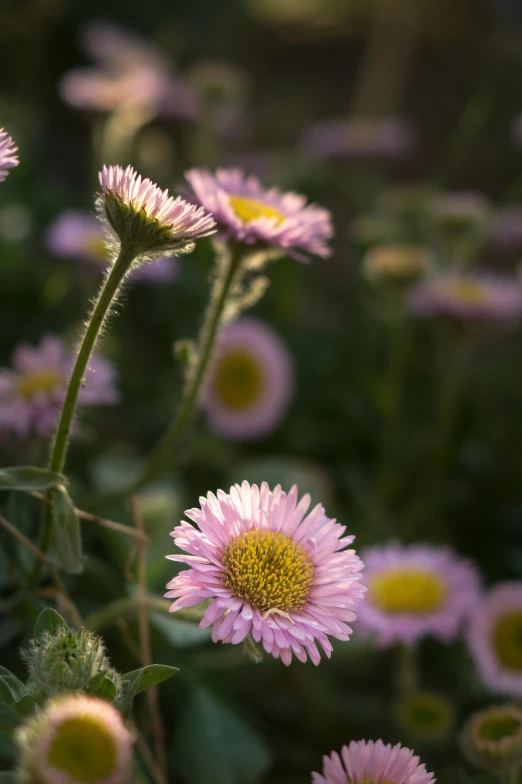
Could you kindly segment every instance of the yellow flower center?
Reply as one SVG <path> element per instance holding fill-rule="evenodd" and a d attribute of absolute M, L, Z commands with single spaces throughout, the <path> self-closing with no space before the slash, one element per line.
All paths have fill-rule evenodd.
<path fill-rule="evenodd" d="M 493 631 L 493 642 L 496 653 L 500 661 L 506 668 L 520 672 L 522 671 L 522 611 L 516 611 L 503 615 L 498 621 Z"/>
<path fill-rule="evenodd" d="M 264 382 L 261 369 L 255 359 L 245 351 L 237 350 L 228 352 L 220 359 L 216 370 L 214 383 L 217 396 L 228 407 L 234 409 L 244 409 L 255 403 L 259 398 L 263 390 Z"/>
<path fill-rule="evenodd" d="M 297 612 L 303 608 L 310 590 L 313 578 L 313 566 L 305 549 L 288 536 L 282 533 L 257 529 L 240 535 L 229 543 L 223 554 L 224 574 L 224 585 L 239 598 L 263 612 L 277 610 L 285 613 Z"/>
<path fill-rule="evenodd" d="M 48 395 L 52 393 L 56 388 L 63 381 L 63 377 L 57 372 L 53 370 L 43 370 L 43 371 L 27 374 L 21 377 L 17 382 L 17 389 L 20 395 L 21 395 L 30 401 L 37 393 L 42 392 Z"/>
<path fill-rule="evenodd" d="M 419 569 L 393 568 L 382 572 L 372 577 L 369 583 L 370 596 L 374 604 L 382 610 L 390 614 L 413 613 L 421 614 L 431 612 L 438 609 L 445 602 L 447 590 L 443 580 L 436 574 Z"/>
<path fill-rule="evenodd" d="M 480 304 L 487 299 L 487 291 L 483 285 L 479 282 L 462 280 L 454 282 L 451 286 L 450 293 L 458 299 L 467 304 Z"/>
<path fill-rule="evenodd" d="M 279 211 L 260 200 L 244 196 L 229 196 L 229 203 L 236 214 L 244 224 L 259 218 L 267 218 L 274 219 L 278 225 L 285 220 L 285 216 Z"/>
<path fill-rule="evenodd" d="M 49 749 L 48 763 L 59 770 L 68 774 L 73 780 L 88 783 L 96 782 L 107 778 L 113 773 L 117 763 L 117 748 L 113 736 L 104 724 L 92 717 L 84 715 L 65 720 L 57 729 Z"/>

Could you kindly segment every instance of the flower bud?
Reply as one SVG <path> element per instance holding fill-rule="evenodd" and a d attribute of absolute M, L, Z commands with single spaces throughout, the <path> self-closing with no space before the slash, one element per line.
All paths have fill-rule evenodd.
<path fill-rule="evenodd" d="M 463 751 L 470 762 L 479 769 L 501 774 L 518 767 L 522 764 L 522 711 L 514 705 L 503 705 L 486 709 L 471 715 L 464 727 L 461 739 Z"/>
<path fill-rule="evenodd" d="M 435 743 L 443 739 L 451 730 L 454 723 L 454 709 L 450 702 L 439 694 L 427 691 L 414 691 L 399 698 L 395 704 L 395 716 L 397 723 L 403 731 L 419 742 Z"/>
<path fill-rule="evenodd" d="M 49 703 L 15 733 L 15 740 L 18 747 L 18 760 L 16 774 L 18 784 L 129 784 L 133 738 L 116 709 L 104 700 L 83 695 L 68 695 Z"/>
<path fill-rule="evenodd" d="M 46 632 L 36 639 L 31 640 L 28 648 L 22 651 L 22 656 L 29 671 L 29 678 L 27 684 L 27 692 L 36 698 L 39 702 L 65 692 L 82 690 L 92 677 L 103 672 L 112 680 L 118 693 L 121 688 L 121 676 L 111 667 L 101 638 L 86 630 L 74 631 L 63 626 L 53 634 Z"/>

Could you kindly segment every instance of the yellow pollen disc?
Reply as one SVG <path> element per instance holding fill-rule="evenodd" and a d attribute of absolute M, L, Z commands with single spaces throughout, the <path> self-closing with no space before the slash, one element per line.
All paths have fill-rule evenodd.
<path fill-rule="evenodd" d="M 509 669 L 522 672 L 522 611 L 515 611 L 506 614 L 499 619 L 493 630 L 493 644 L 497 655 L 502 665 Z"/>
<path fill-rule="evenodd" d="M 285 217 L 281 212 L 266 204 L 260 200 L 244 196 L 229 196 L 229 202 L 232 208 L 240 220 L 246 223 L 259 218 L 266 218 L 275 219 L 278 224 L 284 221 Z"/>
<path fill-rule="evenodd" d="M 46 394 L 51 394 L 55 389 L 63 380 L 62 376 L 54 370 L 44 370 L 43 371 L 27 374 L 21 377 L 17 382 L 17 388 L 19 393 L 28 400 L 32 399 L 37 393 L 42 392 Z"/>
<path fill-rule="evenodd" d="M 244 351 L 238 350 L 225 353 L 218 362 L 214 379 L 215 390 L 220 400 L 228 407 L 234 409 L 242 409 L 252 406 L 259 398 L 263 392 L 264 381 L 261 369 L 253 356 Z"/>
<path fill-rule="evenodd" d="M 48 764 L 68 774 L 73 780 L 89 784 L 105 779 L 113 773 L 117 763 L 117 749 L 115 741 L 107 727 L 100 721 L 88 716 L 81 716 L 66 720 L 58 727 L 51 743 L 48 758 Z"/>
<path fill-rule="evenodd" d="M 267 530 L 256 529 L 241 535 L 230 542 L 223 554 L 224 574 L 224 585 L 238 597 L 263 613 L 273 610 L 284 612 L 297 612 L 303 608 L 310 590 L 313 578 L 313 566 L 305 549 L 287 535 Z"/>
<path fill-rule="evenodd" d="M 436 574 L 419 569 L 396 568 L 384 571 L 372 577 L 369 583 L 369 590 L 371 599 L 376 606 L 385 612 L 392 614 L 411 613 L 428 613 L 438 609 L 445 602 L 447 591 L 446 586 L 442 579 Z"/>
<path fill-rule="evenodd" d="M 453 283 L 450 288 L 450 291 L 453 296 L 465 303 L 474 304 L 480 304 L 487 299 L 487 291 L 483 285 L 479 282 L 471 281 L 459 281 Z"/>

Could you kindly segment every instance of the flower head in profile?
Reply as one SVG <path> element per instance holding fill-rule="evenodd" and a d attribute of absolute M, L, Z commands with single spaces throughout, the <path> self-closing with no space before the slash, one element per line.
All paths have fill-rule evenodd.
<path fill-rule="evenodd" d="M 15 167 L 19 164 L 19 160 L 17 154 L 18 149 L 13 140 L 2 127 L 0 130 L 0 182 L 3 182 L 7 177 L 10 169 Z"/>
<path fill-rule="evenodd" d="M 286 412 L 293 389 L 293 372 L 291 358 L 285 345 L 272 329 L 257 319 L 245 317 L 225 328 L 221 335 L 202 404 L 213 430 L 227 437 L 240 440 L 265 436 L 276 427 Z"/>
<path fill-rule="evenodd" d="M 417 140 L 417 135 L 411 124 L 402 118 L 394 117 L 386 117 L 381 119 L 360 118 L 327 120 L 314 124 L 304 132 L 300 145 L 305 155 L 318 160 L 348 158 L 398 159 L 405 157 L 414 150 Z"/>
<path fill-rule="evenodd" d="M 67 383 L 74 364 L 74 352 L 68 349 L 60 338 L 48 334 L 42 338 L 39 346 L 35 347 L 25 344 L 19 345 L 13 354 L 12 369 L 0 369 L 0 435 L 5 436 L 10 434 L 25 437 L 32 433 L 45 437 L 53 432 L 66 391 Z M 119 394 L 116 385 L 116 372 L 111 362 L 95 354 L 91 359 L 78 401 L 80 406 L 113 404 L 118 402 Z"/>
<path fill-rule="evenodd" d="M 176 546 L 187 554 L 166 556 L 172 560 L 188 564 L 190 568 L 181 572 L 168 583 L 166 597 L 175 599 L 171 612 L 211 599 L 201 624 L 202 629 L 211 625 L 213 642 L 239 644 L 251 633 L 255 642 L 261 643 L 266 652 L 288 665 L 294 655 L 303 662 L 309 657 L 316 666 L 320 660 L 317 642 L 330 657 L 332 649 L 328 636 L 347 641 L 352 631 L 348 624 L 356 619 L 355 610 L 365 590 L 359 581 L 363 565 L 353 549 L 345 549 L 352 544 L 354 536 L 344 536 L 345 528 L 326 516 L 320 503 L 307 515 L 310 499 L 307 494 L 298 502 L 296 485 L 286 495 L 279 485 L 272 491 L 265 482 L 260 487 L 244 482 L 233 486 L 228 494 L 221 490 L 200 499 L 201 507 L 189 510 L 185 513 L 198 527 L 184 521 L 172 533 Z"/>
<path fill-rule="evenodd" d="M 471 654 L 480 677 L 490 691 L 522 698 L 522 581 L 506 581 L 493 587 L 483 599 L 472 616 L 468 636 L 468 642 Z"/>
<path fill-rule="evenodd" d="M 410 292 L 408 303 L 410 311 L 415 315 L 423 317 L 443 317 L 462 322 L 511 322 L 519 319 L 522 314 L 522 291 L 518 279 L 494 274 L 451 270 L 438 273 L 419 282 Z"/>
<path fill-rule="evenodd" d="M 89 212 L 71 209 L 63 212 L 49 225 L 45 237 L 46 244 L 51 253 L 58 257 L 77 260 L 86 264 L 95 271 L 100 272 L 104 271 L 110 262 L 110 254 L 107 247 L 105 234 L 102 226 L 95 216 Z M 147 264 L 132 268 L 129 278 L 134 282 L 163 283 L 174 280 L 180 271 L 176 260 L 169 258 L 159 258 Z"/>
<path fill-rule="evenodd" d="M 144 179 L 130 166 L 123 170 L 120 166 L 104 166 L 99 175 L 99 179 L 102 191 L 97 200 L 98 213 L 105 226 L 114 233 L 121 242 L 136 250 L 136 256 L 143 260 L 152 260 L 161 256 L 193 252 L 195 240 L 208 236 L 215 232 L 215 221 L 202 207 L 197 207 L 184 200 L 181 196 L 175 197 L 170 196 L 168 190 L 163 191 L 149 179 Z"/>
<path fill-rule="evenodd" d="M 17 731 L 15 738 L 19 749 L 18 780 L 22 782 L 37 781 L 41 784 L 125 784 L 129 780 L 132 757 L 133 737 L 126 727 L 120 714 L 113 706 L 104 700 L 83 695 L 70 695 L 49 702 L 42 712 L 38 713 Z"/>
<path fill-rule="evenodd" d="M 470 762 L 478 768 L 495 773 L 505 773 L 522 764 L 522 712 L 518 706 L 512 705 L 501 705 L 488 708 L 471 715 L 465 725 L 463 730 L 461 739 L 463 750 Z"/>
<path fill-rule="evenodd" d="M 309 255 L 327 257 L 332 254 L 328 243 L 333 235 L 331 216 L 328 211 L 312 204 L 307 204 L 304 197 L 293 192 L 283 193 L 276 188 L 265 189 L 256 177 L 246 175 L 238 168 L 220 168 L 213 174 L 205 169 L 190 169 L 185 176 L 191 187 L 194 200 L 212 213 L 224 238 L 232 238 L 242 243 L 280 250 L 301 260 L 306 260 Z"/>
<path fill-rule="evenodd" d="M 122 28 L 104 21 L 93 21 L 84 26 L 82 33 L 82 48 L 97 63 L 92 67 L 83 67 L 70 70 L 62 78 L 58 87 L 63 100 L 75 108 L 89 111 L 106 112 L 131 110 L 141 112 L 146 119 L 160 115 L 192 121 L 197 118 L 200 110 L 197 94 L 184 79 L 174 72 L 168 61 L 154 44 Z"/>
<path fill-rule="evenodd" d="M 409 284 L 425 276 L 433 266 L 434 261 L 432 253 L 426 247 L 415 245 L 397 243 L 393 244 L 379 244 L 370 249 L 366 254 L 363 261 L 363 273 L 368 280 L 374 283 L 405 284 Z"/>
<path fill-rule="evenodd" d="M 400 745 L 384 744 L 382 740 L 372 741 L 351 741 L 348 746 L 343 746 L 340 755 L 335 751 L 323 758 L 323 769 L 321 774 L 315 772 L 311 775 L 313 784 L 433 784 L 436 780 L 432 773 L 427 772 L 425 765 L 420 763 L 420 758 L 411 750 Z"/>
<path fill-rule="evenodd" d="M 366 567 L 365 580 L 368 591 L 359 611 L 360 626 L 365 632 L 374 634 L 380 644 L 387 646 L 397 642 L 406 645 L 413 645 L 426 635 L 433 635 L 446 642 L 455 638 L 478 602 L 480 585 L 478 574 L 474 566 L 456 555 L 450 549 L 421 544 L 405 546 L 395 542 L 366 549 L 362 555 Z"/>

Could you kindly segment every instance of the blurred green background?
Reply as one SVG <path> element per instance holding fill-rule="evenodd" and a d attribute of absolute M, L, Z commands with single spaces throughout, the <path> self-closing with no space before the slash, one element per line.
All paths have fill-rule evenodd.
<path fill-rule="evenodd" d="M 66 70 L 90 63 L 78 44 L 82 25 L 94 19 L 108 20 L 154 41 L 191 84 L 200 61 L 225 62 L 237 68 L 244 86 L 231 123 L 219 130 L 212 114 L 195 122 L 155 118 L 139 131 L 128 156 L 113 162 L 131 163 L 165 187 L 176 189 L 189 165 L 239 164 L 259 171 L 266 183 L 297 190 L 333 211 L 336 233 L 334 258 L 305 265 L 286 258 L 269 268 L 270 288 L 253 313 L 269 323 L 288 344 L 295 363 L 296 393 L 284 423 L 265 439 L 242 445 L 216 436 L 199 420 L 182 466 L 166 472 L 142 497 L 143 512 L 151 539 L 149 587 L 159 597 L 174 571 L 164 557 L 173 548 L 168 534 L 201 494 L 240 480 L 298 483 L 357 536 L 356 547 L 395 538 L 448 543 L 478 562 L 487 582 L 522 577 L 522 336 L 519 328 L 473 336 L 435 501 L 423 492 L 423 475 L 440 428 L 439 392 L 447 370 L 446 336 L 434 324 L 408 320 L 408 347 L 398 434 L 390 456 L 393 486 L 385 499 L 375 493 L 381 458 L 381 438 L 391 393 L 389 301 L 362 279 L 359 262 L 370 242 L 352 229 L 362 215 L 383 214 L 382 203 L 402 185 L 484 193 L 494 210 L 522 199 L 521 152 L 512 137 L 512 124 L 522 108 L 522 10 L 516 0 L 193 0 L 189 2 L 97 0 L 2 0 L 0 4 L 0 121 L 20 146 L 20 165 L 0 191 L 0 366 L 8 366 L 15 344 L 55 332 L 74 342 L 99 279 L 81 264 L 54 258 L 44 244 L 45 227 L 65 208 L 92 209 L 100 151 L 96 147 L 96 120 L 62 102 L 56 87 Z M 455 731 L 429 743 L 399 725 L 393 711 L 396 657 L 358 638 L 336 645 L 331 661 L 286 667 L 268 657 L 255 665 L 235 646 L 214 646 L 195 625 L 159 614 L 152 616 L 154 660 L 180 667 L 180 675 L 160 688 L 173 781 L 191 784 L 289 784 L 307 780 L 325 754 L 354 738 L 378 738 L 412 745 L 443 784 L 475 781 L 462 761 Z M 92 491 L 110 488 L 132 473 L 169 420 L 180 391 L 181 375 L 172 353 L 175 340 L 196 335 L 206 303 L 213 255 L 209 240 L 180 261 L 181 275 L 172 284 L 128 286 L 102 350 L 118 365 L 122 404 L 87 413 L 84 438 L 71 450 L 69 470 L 77 503 Z M 414 125 L 419 141 L 411 155 L 399 160 L 311 160 L 299 142 L 310 123 L 356 114 L 374 118 L 398 114 Z M 127 568 L 129 544 L 109 532 L 85 526 L 86 549 L 93 554 L 82 575 L 67 581 L 85 617 L 134 590 Z M 471 710 L 492 700 L 474 674 L 463 643 L 446 646 L 428 640 L 420 650 L 424 686 L 450 698 L 459 725 Z M 1 663 L 19 672 L 18 648 L 27 638 L 38 607 L 34 596 L 13 607 L 13 548 L 2 531 L 0 629 Z M 136 632 L 131 616 L 102 627 L 113 663 L 123 671 L 136 666 L 126 638 Z M 48 444 L 35 439 L 0 444 L 1 465 L 44 462 Z M 38 504 L 24 497 L 1 498 L 6 515 L 30 535 L 38 529 Z M 518 253 L 500 252 L 486 239 L 473 260 L 496 270 L 515 271 Z M 407 217 L 400 229 L 404 239 L 431 240 Z M 125 504 L 104 508 L 105 517 L 129 523 Z M 2 740 L 0 756 L 8 767 L 13 748 Z"/>

